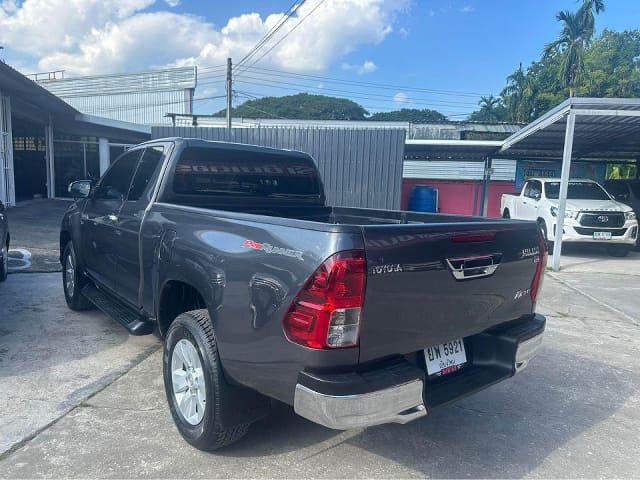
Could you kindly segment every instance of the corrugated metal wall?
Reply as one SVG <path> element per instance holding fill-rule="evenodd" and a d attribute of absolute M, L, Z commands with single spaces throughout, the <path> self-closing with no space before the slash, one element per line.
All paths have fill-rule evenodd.
<path fill-rule="evenodd" d="M 469 180 L 481 180 L 483 177 L 484 163 L 480 161 L 419 160 L 404 160 L 403 178 L 442 179 Z M 491 176 L 491 180 L 502 181 L 514 181 L 515 177 L 516 161 L 512 160 L 498 159 L 493 159 L 492 164 L 493 172 Z"/>
<path fill-rule="evenodd" d="M 390 209 L 400 209 L 401 186 L 405 137 L 405 129 L 330 128 L 308 127 L 278 127 L 236 128 L 229 130 L 224 128 L 176 127 L 152 127 L 152 138 L 159 138 L 176 136 L 221 141 L 227 141 L 303 151 L 311 155 L 315 160 L 321 173 L 327 196 L 329 205 Z"/>

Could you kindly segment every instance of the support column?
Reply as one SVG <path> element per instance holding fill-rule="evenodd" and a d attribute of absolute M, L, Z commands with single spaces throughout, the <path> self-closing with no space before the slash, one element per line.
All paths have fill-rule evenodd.
<path fill-rule="evenodd" d="M 109 146 L 108 139 L 104 138 L 99 138 L 99 162 L 100 176 L 103 175 L 110 165 L 110 150 Z"/>
<path fill-rule="evenodd" d="M 482 188 L 481 199 L 481 203 L 480 208 L 482 216 L 486 217 L 488 212 L 488 196 L 489 192 L 492 169 L 492 160 L 490 156 L 485 157 L 484 167 Z"/>
<path fill-rule="evenodd" d="M 14 173 L 13 150 L 10 97 L 6 96 L 2 96 L 2 92 L 0 92 L 0 200 L 7 206 L 15 206 L 15 190 Z"/>
<path fill-rule="evenodd" d="M 53 137 L 54 139 L 53 130 L 53 123 L 50 115 L 48 124 L 45 127 L 46 162 L 47 180 L 47 198 L 55 198 L 56 194 L 55 181 L 55 155 Z"/>
<path fill-rule="evenodd" d="M 576 115 L 573 110 L 569 110 L 566 125 L 560 188 L 559 195 L 559 202 L 556 223 L 556 229 L 554 237 L 554 249 L 552 266 L 554 271 L 559 271 L 562 246 L 562 241 L 569 179 L 571 166 L 573 142 L 575 126 L 575 119 Z"/>

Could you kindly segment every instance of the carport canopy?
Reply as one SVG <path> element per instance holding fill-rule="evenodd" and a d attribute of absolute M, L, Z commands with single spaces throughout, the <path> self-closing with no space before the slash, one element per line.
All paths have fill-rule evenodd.
<path fill-rule="evenodd" d="M 640 99 L 624 98 L 574 98 L 565 101 L 505 140 L 500 150 L 496 156 L 513 159 L 556 161 L 562 161 L 561 181 L 553 257 L 553 271 L 559 271 L 568 185 L 572 160 L 585 160 L 606 162 L 640 160 Z"/>

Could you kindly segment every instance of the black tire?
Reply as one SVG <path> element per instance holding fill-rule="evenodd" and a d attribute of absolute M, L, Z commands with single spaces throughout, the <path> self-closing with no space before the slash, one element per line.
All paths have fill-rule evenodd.
<path fill-rule="evenodd" d="M 608 254 L 613 257 L 624 257 L 628 256 L 632 248 L 631 246 L 623 245 L 609 245 L 607 251 L 608 249 Z"/>
<path fill-rule="evenodd" d="M 164 343 L 163 366 L 163 373 L 166 397 L 174 420 L 179 431 L 185 440 L 196 448 L 206 451 L 212 451 L 234 443 L 243 437 L 247 432 L 250 424 L 246 423 L 227 428 L 222 424 L 222 411 L 221 402 L 224 396 L 224 389 L 229 388 L 224 378 L 218 354 L 216 341 L 209 315 L 205 308 L 184 313 L 178 316 L 169 327 Z M 178 343 L 184 339 L 191 343 L 197 352 L 202 366 L 204 381 L 206 388 L 204 414 L 199 422 L 194 425 L 187 420 L 180 410 L 174 391 L 171 368 L 174 349 Z"/>
<path fill-rule="evenodd" d="M 545 240 L 547 245 L 547 250 L 549 255 L 553 254 L 554 248 L 554 242 L 548 240 L 548 233 L 545 221 L 543 220 L 539 220 L 539 224 L 543 234 Z"/>
<path fill-rule="evenodd" d="M 8 256 L 9 244 L 7 240 L 6 246 L 5 244 L 1 250 L 0 248 L 0 282 L 4 282 L 7 278 L 8 274 Z"/>
<path fill-rule="evenodd" d="M 503 213 L 502 218 L 506 219 L 510 219 L 510 213 L 508 209 L 505 209 Z"/>
<path fill-rule="evenodd" d="M 63 287 L 66 303 L 71 310 L 78 311 L 90 310 L 95 306 L 85 297 L 81 293 L 82 289 L 89 281 L 84 274 L 78 267 L 75 251 L 72 242 L 68 242 L 65 247 L 63 253 L 62 275 Z M 71 272 L 67 271 L 70 264 L 73 269 L 73 280 L 72 285 L 67 281 Z M 71 264 L 67 263 L 71 258 Z"/>

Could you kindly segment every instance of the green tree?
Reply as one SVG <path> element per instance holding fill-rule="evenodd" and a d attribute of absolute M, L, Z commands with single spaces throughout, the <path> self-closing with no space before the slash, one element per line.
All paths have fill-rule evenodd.
<path fill-rule="evenodd" d="M 548 59 L 556 57 L 560 58 L 560 80 L 562 85 L 569 88 L 569 96 L 574 97 L 576 86 L 582 79 L 585 69 L 585 50 L 592 38 L 594 31 L 594 10 L 598 11 L 598 5 L 604 7 L 601 0 L 586 0 L 577 12 L 562 11 L 557 14 L 557 20 L 562 23 L 562 30 L 558 39 L 546 45 L 543 51 L 543 59 Z"/>
<path fill-rule="evenodd" d="M 502 102 L 501 98 L 490 95 L 488 96 L 482 96 L 478 104 L 479 104 L 480 109 L 469 115 L 468 119 L 469 121 L 488 122 L 501 122 L 506 120 L 507 116 L 507 112 Z"/>
<path fill-rule="evenodd" d="M 404 109 L 386 112 L 377 112 L 371 115 L 367 120 L 378 121 L 402 121 L 414 123 L 444 122 L 448 121 L 447 117 L 438 111 L 427 109 L 416 109 L 402 108 Z"/>
<path fill-rule="evenodd" d="M 517 70 L 507 77 L 507 84 L 501 93 L 501 95 L 508 111 L 510 121 L 522 123 L 527 122 L 531 116 L 533 100 L 536 92 L 536 86 L 531 76 L 523 70 L 522 63 Z"/>
<path fill-rule="evenodd" d="M 253 117 L 322 120 L 365 120 L 370 113 L 357 103 L 347 99 L 320 95 L 313 95 L 305 93 L 280 97 L 266 97 L 247 101 L 232 110 L 233 117 Z M 215 116 L 224 117 L 226 113 L 226 108 L 215 113 Z"/>

